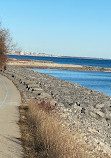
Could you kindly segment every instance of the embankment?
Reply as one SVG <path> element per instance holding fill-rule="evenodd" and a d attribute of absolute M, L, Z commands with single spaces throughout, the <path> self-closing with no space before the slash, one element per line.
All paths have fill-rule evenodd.
<path fill-rule="evenodd" d="M 12 66 L 8 66 L 6 71 L 4 72 L 4 76 L 5 75 L 15 82 L 18 86 L 18 87 L 27 97 L 29 99 L 33 98 L 39 100 L 48 100 L 57 107 L 58 111 L 58 112 L 63 120 L 65 120 L 68 124 L 71 130 L 74 130 L 81 132 L 86 143 L 91 145 L 91 149 L 92 153 L 97 150 L 101 150 L 101 153 L 104 152 L 111 156 L 111 97 L 105 94 L 92 90 L 71 82 L 64 81 L 48 75 L 35 72 L 28 70 L 24 68 L 16 67 Z"/>

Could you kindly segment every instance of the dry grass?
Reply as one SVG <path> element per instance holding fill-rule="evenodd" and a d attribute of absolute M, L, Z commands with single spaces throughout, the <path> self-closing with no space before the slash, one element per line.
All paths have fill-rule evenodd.
<path fill-rule="evenodd" d="M 20 119 L 18 124 L 19 124 L 21 131 L 22 137 L 21 135 L 21 140 L 23 145 L 24 151 L 24 158 L 109 158 L 111 157 L 107 155 L 109 154 L 104 153 L 103 150 L 97 150 L 90 152 L 92 149 L 84 143 L 84 139 L 82 138 L 80 133 L 70 131 L 66 123 L 62 121 L 61 120 L 57 114 L 57 110 L 55 105 L 50 104 L 50 102 L 42 101 L 32 100 L 28 103 L 26 103 L 27 98 L 26 100 L 24 93 L 20 92 L 22 101 L 22 104 L 19 109 L 20 113 Z M 15 84 L 17 88 L 19 87 Z"/>
<path fill-rule="evenodd" d="M 77 138 L 79 137 L 79 134 L 75 133 L 74 136 L 62 121 L 60 121 L 59 117 L 56 117 L 52 112 L 52 108 L 54 111 L 54 107 L 49 104 L 51 103 L 43 102 L 38 102 L 34 100 L 29 103 L 28 108 L 26 106 L 24 107 L 27 112 L 27 123 L 29 127 L 30 131 L 30 134 L 28 134 L 28 140 L 32 139 L 31 140 L 31 144 L 29 140 L 28 145 L 31 146 L 32 150 L 35 151 L 35 155 L 34 153 L 28 157 L 30 157 L 49 158 L 87 158 L 88 156 L 87 152 L 86 147 L 85 145 L 80 143 Z M 25 149 L 28 148 L 27 146 Z M 25 134 L 26 135 L 27 131 Z M 33 140 L 32 138 L 33 136 Z"/>
<path fill-rule="evenodd" d="M 18 125 L 20 126 L 21 132 L 21 140 L 23 145 L 24 151 L 24 158 L 111 158 L 108 154 L 103 152 L 103 150 L 96 150 L 90 153 L 92 149 L 84 143 L 83 138 L 81 138 L 81 134 L 79 133 L 70 131 L 66 123 L 62 121 L 61 120 L 57 114 L 57 112 L 56 105 L 49 104 L 51 102 L 32 100 L 28 103 L 26 103 L 26 96 L 21 91 L 20 93 L 22 101 L 22 104 L 19 109 L 20 115 L 20 119 Z M 17 84 L 14 83 L 17 88 L 18 88 Z"/>

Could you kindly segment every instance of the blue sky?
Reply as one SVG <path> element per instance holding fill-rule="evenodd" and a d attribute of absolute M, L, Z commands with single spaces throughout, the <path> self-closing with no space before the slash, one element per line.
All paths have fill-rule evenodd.
<path fill-rule="evenodd" d="M 18 47 L 25 51 L 32 52 L 42 52 L 50 54 L 69 56 L 75 56 L 94 57 L 111 58 L 111 0 L 17 0 L 19 1 L 13 0 L 0 0 L 0 20 L 5 28 L 9 29 L 14 41 L 18 43 Z"/>

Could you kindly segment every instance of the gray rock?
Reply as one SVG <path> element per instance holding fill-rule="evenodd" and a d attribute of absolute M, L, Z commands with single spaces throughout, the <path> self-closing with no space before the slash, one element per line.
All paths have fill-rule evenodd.
<path fill-rule="evenodd" d="M 91 136 L 95 139 L 101 140 L 111 145 L 111 97 L 105 94 L 86 88 L 75 83 L 70 82 L 58 79 L 54 77 L 49 75 L 43 74 L 22 68 L 18 67 L 11 66 L 7 66 L 7 69 L 4 74 L 5 75 L 7 76 L 17 84 L 19 89 L 25 94 L 26 94 L 27 98 L 48 99 L 50 100 L 55 99 L 55 103 L 58 108 L 62 118 L 70 124 L 70 126 L 75 128 L 84 132 L 90 140 Z M 92 129 L 98 132 L 93 132 L 89 134 L 88 128 Z"/>
<path fill-rule="evenodd" d="M 100 109 L 104 107 L 106 105 L 102 104 L 97 104 L 96 107 L 98 109 Z"/>

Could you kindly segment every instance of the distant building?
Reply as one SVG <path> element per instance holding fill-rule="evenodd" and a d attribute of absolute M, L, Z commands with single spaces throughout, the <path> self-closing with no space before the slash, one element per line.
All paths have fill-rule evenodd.
<path fill-rule="evenodd" d="M 18 53 L 20 54 L 18 55 L 24 55 L 24 52 L 22 51 Z"/>

